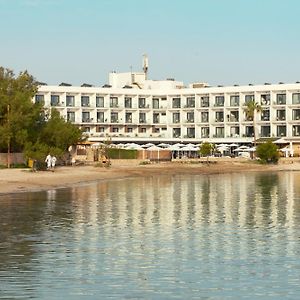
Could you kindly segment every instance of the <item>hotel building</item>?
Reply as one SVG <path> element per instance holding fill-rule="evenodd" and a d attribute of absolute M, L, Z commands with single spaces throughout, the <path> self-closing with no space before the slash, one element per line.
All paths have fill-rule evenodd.
<path fill-rule="evenodd" d="M 256 114 L 256 130 L 257 138 L 283 138 L 288 142 L 299 141 L 300 133 L 300 82 L 288 84 L 272 84 L 237 86 L 210 86 L 204 83 L 193 83 L 187 87 L 181 82 L 170 79 L 160 81 L 148 80 L 146 71 L 138 73 L 117 73 L 113 72 L 109 74 L 109 83 L 101 87 L 97 87 L 86 84 L 77 87 L 63 83 L 57 86 L 40 85 L 34 101 L 43 101 L 46 108 L 55 107 L 65 119 L 81 127 L 91 142 L 98 142 L 111 138 L 113 142 L 139 142 L 166 143 L 187 142 L 197 143 L 205 141 L 217 143 L 249 143 L 253 141 L 253 121 L 248 119 L 245 114 L 246 103 L 254 99 L 262 108 L 261 112 Z"/>

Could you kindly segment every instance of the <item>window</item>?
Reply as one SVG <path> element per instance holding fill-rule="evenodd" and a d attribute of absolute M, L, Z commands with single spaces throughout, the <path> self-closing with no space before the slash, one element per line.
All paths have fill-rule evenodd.
<path fill-rule="evenodd" d="M 224 112 L 216 112 L 216 120 L 214 121 L 219 122 L 223 122 L 224 120 Z"/>
<path fill-rule="evenodd" d="M 195 106 L 195 97 L 187 97 L 186 100 L 186 107 L 189 108 L 194 108 Z"/>
<path fill-rule="evenodd" d="M 215 99 L 215 106 L 224 106 L 224 96 L 216 96 Z"/>
<path fill-rule="evenodd" d="M 153 108 L 154 109 L 158 109 L 159 107 L 159 99 L 157 98 L 153 98 L 152 102 Z"/>
<path fill-rule="evenodd" d="M 75 121 L 75 112 L 67 112 L 67 121 L 74 123 Z"/>
<path fill-rule="evenodd" d="M 270 105 L 270 94 L 262 94 L 261 97 L 261 105 Z"/>
<path fill-rule="evenodd" d="M 116 112 L 111 112 L 111 123 L 118 123 L 118 113 Z"/>
<path fill-rule="evenodd" d="M 118 106 L 118 97 L 110 97 L 110 107 L 113 108 L 117 108 Z"/>
<path fill-rule="evenodd" d="M 104 112 L 97 112 L 97 122 L 100 123 L 104 123 Z"/>
<path fill-rule="evenodd" d="M 252 101 L 255 101 L 255 98 L 253 94 L 247 94 L 249 95 L 245 95 L 245 104 L 248 105 L 246 104 Z"/>
<path fill-rule="evenodd" d="M 300 93 L 293 93 L 292 96 L 292 104 L 300 104 Z"/>
<path fill-rule="evenodd" d="M 277 94 L 276 97 L 276 104 L 282 105 L 280 104 L 286 104 L 286 94 Z"/>
<path fill-rule="evenodd" d="M 215 137 L 219 138 L 223 138 L 224 136 L 224 127 L 217 127 L 216 126 Z"/>
<path fill-rule="evenodd" d="M 270 135 L 271 131 L 270 126 L 261 126 L 261 137 L 270 137 Z"/>
<path fill-rule="evenodd" d="M 201 112 L 201 122 L 204 122 L 205 123 L 209 121 L 209 112 Z"/>
<path fill-rule="evenodd" d="M 292 130 L 292 135 L 295 136 L 300 136 L 300 125 L 293 125 Z"/>
<path fill-rule="evenodd" d="M 190 138 L 195 138 L 195 128 L 191 127 L 192 128 L 187 128 L 187 137 Z"/>
<path fill-rule="evenodd" d="M 158 122 L 159 124 L 159 113 L 153 113 L 153 123 L 157 124 Z"/>
<path fill-rule="evenodd" d="M 172 108 L 180 108 L 181 106 L 181 98 L 180 98 L 176 97 L 178 98 L 173 98 L 172 101 Z"/>
<path fill-rule="evenodd" d="M 58 106 L 59 104 L 59 95 L 51 95 L 51 106 Z"/>
<path fill-rule="evenodd" d="M 261 113 L 261 120 L 264 121 L 270 121 L 270 110 L 268 109 L 263 109 Z"/>
<path fill-rule="evenodd" d="M 139 107 L 140 108 L 146 108 L 146 98 L 140 98 L 138 99 Z"/>
<path fill-rule="evenodd" d="M 188 112 L 187 115 L 187 122 L 191 123 L 194 122 L 194 112 Z"/>
<path fill-rule="evenodd" d="M 179 123 L 180 121 L 180 113 L 173 113 L 173 123 Z"/>
<path fill-rule="evenodd" d="M 90 103 L 89 102 L 89 96 L 81 96 L 81 106 L 84 107 L 89 107 Z"/>
<path fill-rule="evenodd" d="M 127 127 L 126 132 L 131 133 L 133 132 L 133 128 L 131 127 Z"/>
<path fill-rule="evenodd" d="M 293 109 L 292 112 L 292 119 L 295 120 L 300 120 L 300 109 Z"/>
<path fill-rule="evenodd" d="M 66 106 L 70 107 L 74 107 L 75 105 L 75 97 L 71 95 L 67 95 L 66 98 Z"/>
<path fill-rule="evenodd" d="M 146 123 L 146 113 L 139 113 L 139 122 L 142 123 Z"/>
<path fill-rule="evenodd" d="M 82 112 L 82 122 L 90 122 L 90 112 Z"/>
<path fill-rule="evenodd" d="M 286 111 L 284 110 L 277 110 L 276 115 L 276 120 L 279 121 L 285 121 L 286 117 Z"/>
<path fill-rule="evenodd" d="M 146 128 L 144 127 L 140 127 L 139 129 L 139 133 L 146 133 Z"/>
<path fill-rule="evenodd" d="M 230 127 L 230 136 L 233 137 L 239 137 L 240 133 L 240 128 L 237 126 L 234 126 Z"/>
<path fill-rule="evenodd" d="M 102 107 L 103 109 L 104 105 L 104 97 L 102 96 L 96 96 L 96 107 Z"/>
<path fill-rule="evenodd" d="M 132 123 L 132 113 L 125 113 L 125 122 L 128 123 Z"/>
<path fill-rule="evenodd" d="M 103 127 L 101 127 L 97 126 L 96 128 L 96 132 L 105 132 L 105 128 Z"/>
<path fill-rule="evenodd" d="M 209 138 L 209 127 L 201 127 L 201 137 L 204 138 Z"/>
<path fill-rule="evenodd" d="M 238 122 L 239 120 L 239 111 L 230 111 L 229 115 L 227 115 L 228 121 L 231 122 Z"/>
<path fill-rule="evenodd" d="M 279 126 L 281 125 L 277 126 L 277 137 L 287 136 L 286 135 L 286 126 Z"/>
<path fill-rule="evenodd" d="M 112 130 L 112 132 L 116 133 L 119 132 L 119 128 L 117 127 L 113 127 Z"/>
<path fill-rule="evenodd" d="M 44 101 L 44 95 L 37 94 L 39 95 L 35 95 L 35 103 L 43 103 Z"/>
<path fill-rule="evenodd" d="M 239 96 L 237 95 L 231 95 L 230 98 L 230 106 L 239 106 Z"/>
<path fill-rule="evenodd" d="M 209 97 L 207 96 L 203 96 L 199 99 L 201 99 L 201 104 L 200 102 L 201 106 L 202 107 L 209 107 Z"/>
<path fill-rule="evenodd" d="M 193 127 L 188 128 L 186 129 L 186 133 L 187 137 L 191 139 L 195 137 L 195 128 Z"/>
<path fill-rule="evenodd" d="M 245 131 L 246 138 L 247 137 L 253 137 L 254 135 L 254 131 L 253 126 L 246 126 Z"/>
<path fill-rule="evenodd" d="M 125 97 L 125 108 L 132 108 L 132 98 L 130 97 Z"/>
<path fill-rule="evenodd" d="M 179 138 L 181 135 L 181 129 L 179 128 L 173 128 L 173 138 Z"/>

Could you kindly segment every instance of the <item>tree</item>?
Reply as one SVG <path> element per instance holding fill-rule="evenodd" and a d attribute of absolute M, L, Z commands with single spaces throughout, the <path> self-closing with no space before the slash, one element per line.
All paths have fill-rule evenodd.
<path fill-rule="evenodd" d="M 32 99 L 37 90 L 37 85 L 33 77 L 27 73 L 27 71 L 21 73 L 16 77 L 11 70 L 0 67 L 0 151 L 4 151 L 8 153 L 8 167 L 10 167 L 10 152 L 16 151 L 21 152 L 30 136 L 30 132 L 29 128 L 32 127 L 39 115 L 42 105 L 33 103 Z"/>
<path fill-rule="evenodd" d="M 277 162 L 279 158 L 278 148 L 275 144 L 270 141 L 266 142 L 259 145 L 258 145 L 256 149 L 256 154 L 260 159 L 263 163 L 277 163 Z"/>
<path fill-rule="evenodd" d="M 254 143 L 254 147 L 256 144 L 256 113 L 258 113 L 262 111 L 261 106 L 254 100 L 250 100 L 252 101 L 247 102 L 246 107 L 244 110 L 246 117 L 248 120 L 252 120 L 253 124 Z"/>
<path fill-rule="evenodd" d="M 64 120 L 56 109 L 51 109 L 49 119 L 42 122 L 40 122 L 40 128 L 39 133 L 35 142 L 29 141 L 26 145 L 25 152 L 26 156 L 40 160 L 46 156 L 49 152 L 54 155 L 58 157 L 62 157 L 64 153 L 66 153 L 70 145 L 76 144 L 80 140 L 82 136 L 82 131 L 77 127 L 73 124 Z"/>
<path fill-rule="evenodd" d="M 25 152 L 26 156 L 37 159 L 40 159 L 50 151 L 56 156 L 60 156 L 67 150 L 69 146 L 78 142 L 81 138 L 82 134 L 81 130 L 74 125 L 66 121 L 60 116 L 58 111 L 52 110 L 48 119 L 47 115 L 48 111 L 43 107 L 43 103 L 34 103 L 32 100 L 38 89 L 38 84 L 32 76 L 26 71 L 22 72 L 16 77 L 11 70 L 0 67 L 0 152 L 7 152 L 8 162 L 8 167 L 10 167 L 10 152 Z"/>
<path fill-rule="evenodd" d="M 206 142 L 205 142 L 201 144 L 199 151 L 200 155 L 208 157 L 207 158 L 207 164 L 209 161 L 209 156 L 211 153 L 213 149 L 213 147 L 210 143 Z"/>

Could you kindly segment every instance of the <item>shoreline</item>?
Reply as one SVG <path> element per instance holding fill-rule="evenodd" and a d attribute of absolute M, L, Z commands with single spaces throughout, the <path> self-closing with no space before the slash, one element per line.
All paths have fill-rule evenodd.
<path fill-rule="evenodd" d="M 145 176 L 172 175 L 207 175 L 231 173 L 294 171 L 300 171 L 300 160 L 292 160 L 274 165 L 262 165 L 251 161 L 243 160 L 227 161 L 219 160 L 212 164 L 179 161 L 177 162 L 164 162 L 141 165 L 139 161 L 112 161 L 112 166 L 108 168 L 102 167 L 96 167 L 95 165 L 75 166 L 76 167 L 69 166 L 57 167 L 55 172 L 45 171 L 32 172 L 31 169 L 0 169 L 0 196 L 16 193 L 46 191 L 44 190 L 72 187 L 81 184 L 87 184 L 93 182 L 99 182 L 103 180 L 115 180 Z"/>

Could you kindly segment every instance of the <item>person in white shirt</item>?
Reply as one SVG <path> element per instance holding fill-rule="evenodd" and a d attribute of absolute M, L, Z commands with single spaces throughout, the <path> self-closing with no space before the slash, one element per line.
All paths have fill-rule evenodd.
<path fill-rule="evenodd" d="M 50 154 L 51 153 L 49 153 L 46 158 L 45 161 L 47 165 L 47 170 L 50 170 L 51 168 L 52 162 L 52 158 Z"/>
<path fill-rule="evenodd" d="M 53 172 L 56 164 L 56 162 L 57 160 L 55 156 L 52 156 L 51 161 L 51 166 Z"/>

